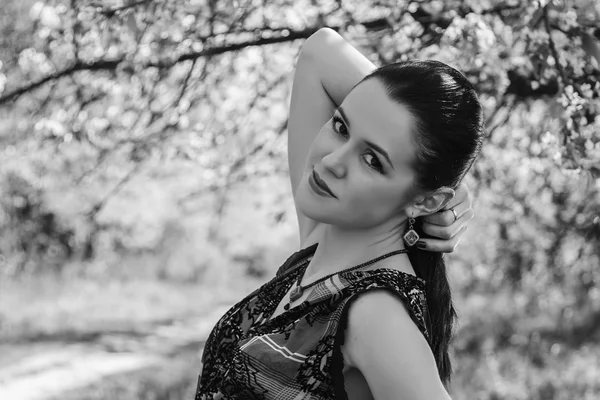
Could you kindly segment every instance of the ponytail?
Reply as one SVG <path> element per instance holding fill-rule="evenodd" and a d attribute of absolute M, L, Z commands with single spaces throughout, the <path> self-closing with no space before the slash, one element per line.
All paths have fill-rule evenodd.
<path fill-rule="evenodd" d="M 425 294 L 427 302 L 428 314 L 427 328 L 430 336 L 430 343 L 437 366 L 439 375 L 446 388 L 450 382 L 452 368 L 449 353 L 449 345 L 452 339 L 454 324 L 457 317 L 456 312 L 452 303 L 451 291 L 446 272 L 446 266 L 442 253 L 425 251 L 412 246 L 409 250 L 408 256 L 417 276 L 426 282 Z M 420 231 L 419 226 L 415 226 L 416 231 Z M 420 225 L 419 218 L 416 225 Z"/>

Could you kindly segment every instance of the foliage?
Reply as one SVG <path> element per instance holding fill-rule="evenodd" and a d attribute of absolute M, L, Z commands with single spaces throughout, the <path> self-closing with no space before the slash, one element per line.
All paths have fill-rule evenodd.
<path fill-rule="evenodd" d="M 0 10 L 0 143 L 0 204 L 0 273 L 7 275 L 57 270 L 74 263 L 84 270 L 95 265 L 121 265 L 124 256 L 145 260 L 134 265 L 162 264 L 156 275 L 163 278 L 202 279 L 204 271 L 225 253 L 231 262 L 246 262 L 248 275 L 263 276 L 261 248 L 273 245 L 270 235 L 256 234 L 256 222 L 246 224 L 238 236 L 222 229 L 234 204 L 247 202 L 245 212 L 227 226 L 233 229 L 260 207 L 271 221 L 263 224 L 293 232 L 295 226 L 288 187 L 269 184 L 274 177 L 287 175 L 285 138 L 288 100 L 295 59 L 303 40 L 324 25 L 336 29 L 378 65 L 411 58 L 435 58 L 457 67 L 477 86 L 486 110 L 488 139 L 468 181 L 476 196 L 475 217 L 453 260 L 452 272 L 462 317 L 456 343 L 457 357 L 480 357 L 508 346 L 524 353 L 524 365 L 538 365 L 541 355 L 558 345 L 570 350 L 587 344 L 600 335 L 600 127 L 600 4 L 592 0 L 449 0 L 445 1 L 233 0 L 74 0 L 8 1 Z M 535 381 L 536 398 L 563 398 L 559 389 L 546 397 L 547 381 Z M 518 398 L 500 389 L 493 398 Z M 193 271 L 172 272 L 183 263 Z M 235 190 L 246 185 L 255 188 L 244 194 Z"/>

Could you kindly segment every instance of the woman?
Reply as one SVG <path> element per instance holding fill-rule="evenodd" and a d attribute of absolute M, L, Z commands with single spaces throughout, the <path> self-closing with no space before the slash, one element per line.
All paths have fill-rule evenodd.
<path fill-rule="evenodd" d="M 300 230 L 300 248 L 278 269 L 277 276 L 230 309 L 215 326 L 206 343 L 196 399 L 428 399 L 449 399 L 445 386 L 451 374 L 448 347 L 455 317 L 441 251 L 452 251 L 473 214 L 467 192 L 459 183 L 476 157 L 482 142 L 482 110 L 472 85 L 459 72 L 437 61 L 392 64 L 378 69 L 334 31 L 322 28 L 305 42 L 299 58 L 294 80 L 289 121 L 289 167 Z M 418 240 L 424 233 L 439 238 Z"/>

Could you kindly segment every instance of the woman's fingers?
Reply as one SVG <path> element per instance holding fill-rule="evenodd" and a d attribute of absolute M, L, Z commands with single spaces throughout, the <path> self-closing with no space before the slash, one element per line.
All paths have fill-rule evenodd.
<path fill-rule="evenodd" d="M 443 225 L 436 223 L 432 223 L 425 219 L 424 220 L 421 228 L 423 232 L 430 236 L 445 240 L 451 239 L 459 233 L 460 231 L 474 215 L 472 209 L 468 209 L 460 215 L 456 221 L 454 221 L 454 216 L 450 210 L 450 216 L 447 217 L 449 221 L 448 225 Z"/>
<path fill-rule="evenodd" d="M 448 204 L 443 208 L 447 210 L 455 207 L 459 205 L 464 203 L 468 205 L 468 209 L 471 205 L 471 199 L 470 192 L 466 184 L 462 183 L 455 189 L 455 195 L 448 203 Z"/>
<path fill-rule="evenodd" d="M 455 191 L 455 195 L 453 199 L 450 200 L 443 210 L 441 210 L 433 214 L 423 217 L 423 220 L 429 223 L 441 226 L 449 226 L 459 219 L 467 212 L 471 209 L 471 197 L 467 185 L 462 182 Z"/>
<path fill-rule="evenodd" d="M 452 253 L 456 248 L 462 238 L 464 232 L 467 228 L 466 224 L 460 228 L 460 230 L 451 239 L 447 240 L 427 238 L 422 238 L 418 240 L 417 246 L 422 250 L 434 252 Z"/>
<path fill-rule="evenodd" d="M 453 252 L 460 241 L 468 224 L 468 222 L 474 215 L 471 205 L 471 198 L 470 193 L 466 185 L 461 183 L 455 192 L 454 198 L 446 205 L 445 209 L 422 218 L 422 224 L 421 229 L 426 235 L 434 237 L 426 239 L 424 238 L 420 239 L 417 245 L 420 249 L 436 252 Z"/>
<path fill-rule="evenodd" d="M 423 217 L 424 224 L 427 223 L 445 227 L 449 226 L 453 224 L 464 216 L 468 213 L 472 211 L 470 204 L 466 202 L 463 202 L 453 207 L 454 212 L 450 209 L 441 210 L 433 214 L 429 215 Z"/>

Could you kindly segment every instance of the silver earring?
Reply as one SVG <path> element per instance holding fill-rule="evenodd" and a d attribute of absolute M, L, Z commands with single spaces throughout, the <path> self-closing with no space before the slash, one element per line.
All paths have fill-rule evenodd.
<path fill-rule="evenodd" d="M 415 223 L 415 219 L 412 217 L 409 218 L 409 223 L 408 230 L 404 236 L 403 237 L 404 240 L 407 246 L 411 247 L 416 244 L 420 237 L 417 233 L 413 228 L 413 224 Z"/>

